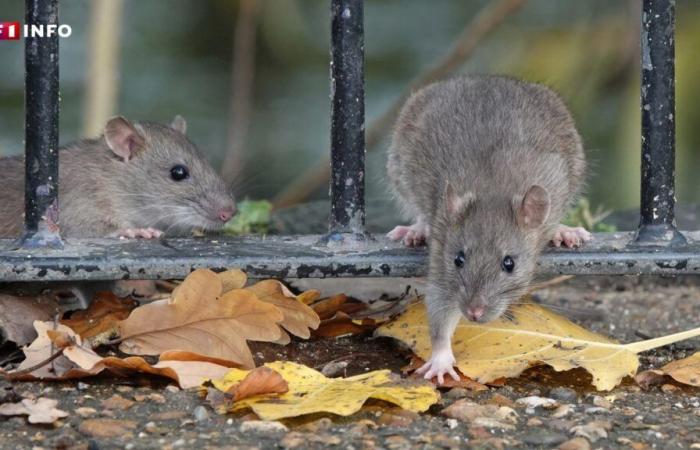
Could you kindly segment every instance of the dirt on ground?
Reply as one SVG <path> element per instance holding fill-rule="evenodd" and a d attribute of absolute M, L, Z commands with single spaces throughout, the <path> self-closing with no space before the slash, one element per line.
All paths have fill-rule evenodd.
<path fill-rule="evenodd" d="M 96 378 L 68 383 L 0 383 L 0 404 L 31 396 L 55 399 L 68 416 L 50 425 L 31 425 L 24 416 L 0 418 L 0 447 L 10 449 L 175 449 L 308 449 L 325 448 L 370 449 L 544 448 L 581 449 L 653 449 L 700 448 L 700 390 L 669 382 L 643 390 L 630 379 L 610 392 L 597 392 L 591 387 L 589 375 L 579 370 L 562 373 L 534 367 L 517 379 L 508 379 L 505 385 L 478 392 L 457 388 L 444 391 L 440 402 L 424 414 L 410 413 L 381 402 L 369 402 L 360 412 L 348 417 L 320 415 L 270 423 L 258 421 L 251 413 L 219 415 L 194 391 L 184 391 L 152 378 Z M 700 280 L 693 278 L 590 278 L 577 278 L 538 292 L 535 299 L 588 328 L 627 343 L 700 326 Z M 256 344 L 251 346 L 257 361 L 282 359 L 295 361 L 320 369 L 332 362 L 343 362 L 339 375 L 351 375 L 385 367 L 397 372 L 408 363 L 410 353 L 391 340 L 366 335 L 295 342 L 286 347 Z M 457 402 L 513 408 L 508 421 L 499 423 L 446 417 L 441 411 Z M 700 340 L 689 340 L 641 355 L 642 369 L 656 367 L 699 351 Z"/>

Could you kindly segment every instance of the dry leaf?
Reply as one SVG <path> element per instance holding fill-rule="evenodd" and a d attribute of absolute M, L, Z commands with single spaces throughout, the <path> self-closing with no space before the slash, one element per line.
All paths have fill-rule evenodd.
<path fill-rule="evenodd" d="M 322 299 L 315 303 L 310 306 L 317 314 L 321 320 L 324 320 L 332 318 L 339 311 L 341 306 L 350 298 L 343 294 L 339 294 L 332 297 Z"/>
<path fill-rule="evenodd" d="M 222 289 L 222 280 L 213 272 L 206 269 L 198 269 L 190 274 L 176 290 L 171 301 L 158 301 L 134 309 L 129 317 L 119 324 L 120 336 L 124 339 L 119 348 L 126 353 L 142 355 L 155 355 L 168 350 L 175 350 L 196 352 L 248 368 L 255 367 L 246 340 L 267 341 L 273 342 L 280 339 L 282 331 L 277 323 L 283 320 L 284 316 L 275 305 L 258 300 L 253 292 L 242 289 L 235 289 L 220 296 Z"/>
<path fill-rule="evenodd" d="M 636 354 L 624 346 L 572 323 L 563 317 L 534 304 L 516 306 L 511 309 L 514 317 L 512 321 L 502 318 L 486 324 L 473 323 L 462 319 L 453 337 L 453 349 L 458 367 L 462 373 L 482 383 L 487 383 L 501 377 L 516 377 L 528 367 L 542 363 L 552 366 L 557 372 L 582 366 L 593 375 L 593 384 L 600 390 L 609 390 L 616 386 L 624 376 L 634 376 L 639 363 Z M 397 320 L 384 325 L 377 330 L 379 335 L 397 338 L 408 344 L 419 357 L 426 359 L 430 356 L 430 342 L 425 307 L 421 304 L 414 304 Z"/>
<path fill-rule="evenodd" d="M 247 398 L 233 404 L 230 410 L 235 411 L 245 408 L 251 408 L 262 420 L 274 420 L 320 412 L 326 412 L 346 416 L 358 411 L 367 399 L 373 398 L 396 404 L 405 409 L 421 413 L 439 400 L 439 395 L 432 385 L 422 382 L 403 380 L 386 370 L 376 371 L 347 378 L 327 378 L 319 372 L 305 366 L 289 362 L 278 361 L 264 365 L 281 375 L 288 384 L 290 390 L 284 394 L 259 396 Z M 212 381 L 216 388 L 224 392 L 245 378 L 249 372 L 233 368 L 224 378 Z"/>
<path fill-rule="evenodd" d="M 39 398 L 35 400 L 31 399 L 24 399 L 18 403 L 5 403 L 0 406 L 0 415 L 10 416 L 21 415 L 28 415 L 28 419 L 29 423 L 50 424 L 61 418 L 66 417 L 70 414 L 56 408 L 58 401 L 53 399 L 43 398 Z"/>
<path fill-rule="evenodd" d="M 60 310 L 58 303 L 50 296 L 26 297 L 19 297 L 10 295 L 0 294 L 0 336 L 9 341 L 13 342 L 19 346 L 27 345 L 36 338 L 36 333 L 32 323 L 35 321 L 50 321 Z"/>
<path fill-rule="evenodd" d="M 37 333 L 37 338 L 28 346 L 22 349 L 25 355 L 25 360 L 17 367 L 17 371 L 21 371 L 32 367 L 46 360 L 59 350 L 49 336 L 49 331 L 58 331 L 66 334 L 74 339 L 77 345 L 81 344 L 80 337 L 74 333 L 71 329 L 64 325 L 60 324 L 55 325 L 51 322 L 34 321 L 34 327 Z M 64 375 L 75 366 L 64 356 L 60 356 L 49 363 L 32 372 L 31 376 L 16 378 L 12 379 L 55 379 Z M 6 375 L 12 378 L 12 371 Z"/>
<path fill-rule="evenodd" d="M 142 357 L 131 357 L 123 359 L 112 357 L 103 358 L 91 349 L 81 346 L 80 337 L 64 325 L 58 325 L 58 329 L 76 343 L 63 349 L 63 355 L 31 373 L 18 375 L 13 372 L 5 373 L 7 378 L 15 380 L 63 380 L 89 377 L 108 370 L 123 376 L 136 372 L 168 377 L 178 383 L 183 389 L 199 386 L 203 380 L 220 377 L 228 371 L 230 367 L 213 363 L 211 358 L 189 352 L 167 352 L 162 354 L 158 363 L 150 366 Z M 35 322 L 35 327 L 39 335 L 35 342 L 25 349 L 26 360 L 17 368 L 18 372 L 44 361 L 58 350 L 47 337 L 53 325 L 47 322 Z"/>
<path fill-rule="evenodd" d="M 230 387 L 226 393 L 230 395 L 233 402 L 258 395 L 273 394 L 283 394 L 289 390 L 288 384 L 279 373 L 267 367 L 262 366 L 250 371 L 241 382 Z"/>
<path fill-rule="evenodd" d="M 692 355 L 683 359 L 670 362 L 659 369 L 643 371 L 636 375 L 635 379 L 642 388 L 646 389 L 653 385 L 664 383 L 668 375 L 677 382 L 696 387 L 700 386 L 700 352 L 697 352 Z"/>
<path fill-rule="evenodd" d="M 123 359 L 114 357 L 101 357 L 92 351 L 79 347 L 70 347 L 64 351 L 64 355 L 79 367 L 72 372 L 76 373 L 81 369 L 86 376 L 98 373 L 106 369 L 125 377 L 132 373 L 144 373 L 168 378 L 176 382 L 181 388 L 186 389 L 199 386 L 203 381 L 227 373 L 231 368 L 206 361 L 206 356 L 204 361 L 195 359 L 196 354 L 190 353 L 169 352 L 163 355 L 158 363 L 152 365 L 140 357 L 128 357 Z M 176 359 L 180 356 L 184 359 Z"/>
<path fill-rule="evenodd" d="M 661 368 L 662 371 L 670 376 L 675 380 L 686 385 L 696 386 L 700 386 L 700 352 L 697 352 L 689 357 L 679 360 L 670 362 Z"/>
<path fill-rule="evenodd" d="M 318 328 L 320 321 L 319 317 L 314 310 L 297 299 L 283 284 L 276 280 L 263 280 L 245 289 L 255 294 L 259 300 L 275 305 L 283 314 L 283 320 L 278 324 L 297 337 L 307 339 L 311 336 L 309 329 L 314 329 Z"/>
<path fill-rule="evenodd" d="M 68 326 L 76 332 L 84 339 L 92 337 L 109 331 L 115 329 L 119 321 L 126 319 L 130 313 L 139 303 L 129 297 L 121 298 L 110 292 L 99 292 L 88 308 L 88 309 L 74 312 L 70 318 L 61 320 L 61 323 Z"/>
<path fill-rule="evenodd" d="M 313 336 L 326 338 L 350 335 L 355 335 L 370 332 L 376 329 L 379 324 L 372 319 L 354 320 L 347 314 L 339 311 L 330 319 L 323 320 L 317 330 L 313 332 Z"/>
<path fill-rule="evenodd" d="M 639 364 L 637 353 L 700 335 L 700 328 L 629 344 L 621 344 L 580 327 L 567 319 L 535 304 L 524 304 L 511 307 L 513 320 L 502 318 L 486 324 L 468 322 L 462 318 L 453 337 L 452 343 L 457 365 L 461 372 L 470 377 L 487 384 L 501 377 L 516 377 L 525 369 L 534 365 L 546 364 L 559 371 L 580 367 L 586 369 L 593 377 L 593 384 L 599 390 L 611 390 L 626 376 L 634 376 Z M 401 317 L 378 328 L 377 335 L 397 338 L 409 345 L 418 356 L 425 359 L 430 356 L 430 342 L 425 307 L 420 303 L 413 303 Z"/>
<path fill-rule="evenodd" d="M 240 289 L 244 287 L 247 281 L 247 276 L 244 272 L 239 269 L 231 269 L 217 274 L 222 283 L 222 294 L 235 289 Z"/>
<path fill-rule="evenodd" d="M 76 344 L 75 339 L 67 333 L 65 332 L 53 330 L 47 330 L 47 335 L 48 337 L 54 345 L 56 349 L 62 349 Z"/>

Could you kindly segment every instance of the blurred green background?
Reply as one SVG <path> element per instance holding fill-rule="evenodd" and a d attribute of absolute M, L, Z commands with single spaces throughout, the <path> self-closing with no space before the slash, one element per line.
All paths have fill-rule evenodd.
<path fill-rule="evenodd" d="M 502 73 L 545 83 L 559 91 L 571 107 L 584 140 L 592 167 L 588 191 L 592 204 L 618 210 L 638 205 L 640 128 L 639 97 L 639 0 L 530 0 L 488 35 L 458 72 Z M 189 134 L 216 167 L 220 165 L 229 146 L 232 62 L 235 27 L 240 5 L 238 0 L 124 0 L 119 42 L 118 95 L 114 112 L 135 120 L 168 121 L 177 113 L 188 119 Z M 254 72 L 249 130 L 243 145 L 241 172 L 236 178 L 237 195 L 273 199 L 289 181 L 329 152 L 329 103 L 328 92 L 329 2 L 325 0 L 258 0 Z M 369 0 L 365 1 L 366 103 L 368 124 L 390 106 L 417 74 L 446 53 L 459 33 L 489 1 L 485 0 Z M 700 168 L 700 57 L 700 1 L 677 0 L 677 195 L 679 202 L 700 202 L 696 173 Z M 89 59 L 90 15 L 97 2 L 86 0 L 62 0 L 59 21 L 72 26 L 72 37 L 60 40 L 61 104 L 61 144 L 83 137 Z M 23 134 L 23 45 L 17 41 L 0 41 L 0 156 L 22 152 Z M 372 200 L 387 197 L 384 181 L 385 139 L 375 151 L 368 154 L 367 195 Z M 23 21 L 23 0 L 1 0 L 0 21 Z M 313 198 L 327 198 L 327 188 L 319 189 Z M 101 17 L 98 23 L 105 24 L 115 17 Z"/>

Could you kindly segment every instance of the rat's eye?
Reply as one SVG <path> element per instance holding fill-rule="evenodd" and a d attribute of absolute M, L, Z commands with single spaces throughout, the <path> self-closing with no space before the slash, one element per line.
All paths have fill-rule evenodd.
<path fill-rule="evenodd" d="M 459 251 L 455 257 L 454 262 L 455 266 L 459 268 L 463 268 L 465 261 L 465 254 L 463 251 Z"/>
<path fill-rule="evenodd" d="M 174 181 L 181 181 L 189 177 L 189 172 L 186 166 L 178 164 L 172 167 L 170 171 L 171 177 Z"/>
<path fill-rule="evenodd" d="M 507 255 L 506 255 L 502 261 L 502 262 L 501 266 L 503 270 L 509 273 L 513 272 L 515 266 L 515 262 L 511 256 Z"/>

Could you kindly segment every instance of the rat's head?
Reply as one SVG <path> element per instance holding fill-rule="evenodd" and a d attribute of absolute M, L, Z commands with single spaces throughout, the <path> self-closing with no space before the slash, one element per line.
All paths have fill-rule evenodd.
<path fill-rule="evenodd" d="M 197 148 L 186 136 L 186 121 L 177 115 L 170 126 L 152 123 L 131 123 L 122 117 L 112 118 L 106 125 L 104 135 L 113 163 L 113 184 L 116 188 L 115 201 L 127 214 L 126 220 L 135 227 L 154 227 L 162 230 L 167 234 L 186 234 L 194 229 L 207 230 L 219 230 L 236 212 L 234 197 L 221 177 L 204 158 Z"/>
<path fill-rule="evenodd" d="M 444 241 L 439 246 L 441 250 L 432 257 L 440 259 L 439 266 L 433 273 L 437 275 L 437 295 L 446 296 L 449 302 L 456 302 L 464 316 L 473 321 L 486 322 L 496 319 L 504 313 L 509 305 L 524 295 L 532 279 L 540 244 L 541 229 L 549 214 L 550 202 L 548 192 L 540 186 L 532 186 L 524 193 L 511 198 L 491 196 L 486 192 L 482 199 L 472 193 L 458 195 L 448 184 L 444 199 L 446 216 L 442 221 L 446 231 Z"/>

